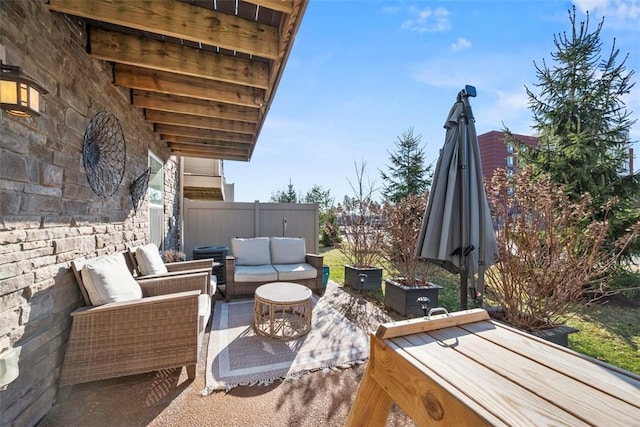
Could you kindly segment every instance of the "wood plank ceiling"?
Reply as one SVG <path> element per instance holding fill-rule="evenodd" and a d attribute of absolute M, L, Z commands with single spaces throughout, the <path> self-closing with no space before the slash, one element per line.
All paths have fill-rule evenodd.
<path fill-rule="evenodd" d="M 146 118 L 175 155 L 226 160 L 249 161 L 253 153 L 265 118 L 273 99 L 305 10 L 309 0 L 48 0 L 49 10 L 82 18 L 87 22 L 88 50 L 91 57 L 114 63 L 114 85 L 130 88 L 132 104 L 143 109 Z"/>

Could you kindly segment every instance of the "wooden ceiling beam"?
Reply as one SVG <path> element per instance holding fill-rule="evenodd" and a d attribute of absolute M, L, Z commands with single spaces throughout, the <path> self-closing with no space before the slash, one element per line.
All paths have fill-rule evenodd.
<path fill-rule="evenodd" d="M 210 150 L 219 152 L 223 152 L 227 154 L 235 154 L 241 156 L 246 156 L 249 152 L 248 148 L 232 147 L 223 147 L 219 145 L 215 144 L 195 144 L 180 142 L 176 142 L 169 140 L 171 141 L 167 141 L 169 147 L 174 148 L 180 148 L 184 150 L 197 150 L 201 151 L 206 150 Z"/>
<path fill-rule="evenodd" d="M 233 161 L 243 161 L 247 162 L 249 160 L 247 154 L 226 153 L 207 150 L 193 150 L 185 148 L 179 147 L 170 147 L 171 151 L 174 155 L 186 157 L 202 158 L 213 159 L 228 160 Z"/>
<path fill-rule="evenodd" d="M 172 152 L 188 153 L 201 153 L 209 158 L 227 159 L 232 158 L 238 160 L 248 160 L 250 151 L 249 149 L 226 144 L 215 141 L 199 142 L 192 142 L 197 140 L 192 140 L 182 137 L 171 137 L 164 140 Z"/>
<path fill-rule="evenodd" d="M 258 113 L 258 109 L 208 101 L 143 91 L 133 90 L 133 105 L 137 107 L 163 111 L 179 113 L 216 118 L 253 123 L 258 123 L 259 118 Z"/>
<path fill-rule="evenodd" d="M 204 150 L 205 149 L 223 149 L 229 152 L 244 153 L 248 153 L 249 147 L 245 145 L 239 145 L 223 141 L 211 140 L 205 140 L 194 138 L 176 136 L 166 135 L 162 135 L 162 140 L 174 146 L 180 145 L 186 147 L 190 147 L 194 149 Z"/>
<path fill-rule="evenodd" d="M 242 134 L 215 130 L 195 128 L 191 127 L 159 124 L 155 126 L 155 131 L 163 135 L 170 135 L 183 136 L 201 139 L 211 139 L 221 141 L 226 141 L 241 144 L 252 144 L 252 135 Z"/>
<path fill-rule="evenodd" d="M 255 5 L 269 9 L 278 11 L 287 14 L 291 14 L 293 10 L 293 0 L 244 0 L 250 3 L 255 4 Z"/>
<path fill-rule="evenodd" d="M 264 99 L 264 90 L 223 82 L 150 69 L 123 64 L 115 63 L 115 85 L 136 89 L 220 102 L 257 108 Z"/>
<path fill-rule="evenodd" d="M 90 31 L 90 55 L 98 59 L 169 72 L 265 89 L 269 87 L 269 65 L 264 62 L 254 61 L 188 47 L 166 42 L 95 28 Z"/>
<path fill-rule="evenodd" d="M 184 2 L 172 0 L 135 1 L 125 0 L 49 0 L 49 9 L 55 11 L 159 34 L 254 55 L 275 60 L 279 58 L 279 28 L 262 24 L 202 7 L 191 5 Z"/>
<path fill-rule="evenodd" d="M 183 126 L 204 129 L 208 129 L 233 132 L 245 134 L 254 135 L 256 131 L 256 125 L 251 123 L 214 118 L 161 111 L 147 109 L 145 112 L 145 117 L 148 122 L 159 124 Z"/>

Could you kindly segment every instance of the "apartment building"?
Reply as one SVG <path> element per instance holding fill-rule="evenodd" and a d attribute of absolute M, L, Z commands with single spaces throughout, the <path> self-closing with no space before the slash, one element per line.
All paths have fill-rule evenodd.
<path fill-rule="evenodd" d="M 485 181 L 490 181 L 496 169 L 501 168 L 505 168 L 511 172 L 515 171 L 517 154 L 515 145 L 511 143 L 506 143 L 503 131 L 491 131 L 477 136 L 478 140 L 482 166 L 483 174 Z M 530 146 L 537 146 L 537 138 L 530 136 L 514 134 L 515 137 Z"/>
<path fill-rule="evenodd" d="M 501 131 L 491 131 L 477 136 L 478 140 L 484 179 L 487 181 L 491 180 L 495 170 L 499 168 L 506 168 L 508 172 L 514 173 L 517 163 L 517 153 L 514 144 L 505 142 L 505 134 Z M 634 149 L 630 146 L 628 150 L 629 154 L 628 159 L 621 174 L 633 173 L 634 169 Z M 537 137 L 518 134 L 512 134 L 519 140 L 530 146 L 536 146 L 538 141 Z"/>

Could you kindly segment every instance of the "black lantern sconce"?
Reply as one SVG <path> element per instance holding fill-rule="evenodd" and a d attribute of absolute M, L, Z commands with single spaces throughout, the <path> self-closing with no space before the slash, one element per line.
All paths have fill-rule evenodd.
<path fill-rule="evenodd" d="M 11 114 L 18 117 L 24 117 L 39 116 L 40 112 L 40 95 L 48 93 L 41 85 L 22 72 L 22 67 L 5 64 L 0 60 L 0 108 L 6 110 Z"/>

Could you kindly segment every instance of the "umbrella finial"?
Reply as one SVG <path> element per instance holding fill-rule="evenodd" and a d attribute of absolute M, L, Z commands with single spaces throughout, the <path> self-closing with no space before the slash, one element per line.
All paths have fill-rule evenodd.
<path fill-rule="evenodd" d="M 465 85 L 465 87 L 462 92 L 463 94 L 463 96 L 470 97 L 476 97 L 477 94 L 476 89 L 474 86 L 469 85 Z"/>
<path fill-rule="evenodd" d="M 457 97 L 457 101 L 460 102 L 465 98 L 471 97 L 475 97 L 477 96 L 477 92 L 475 86 L 467 85 L 465 85 L 465 88 L 460 91 Z"/>

